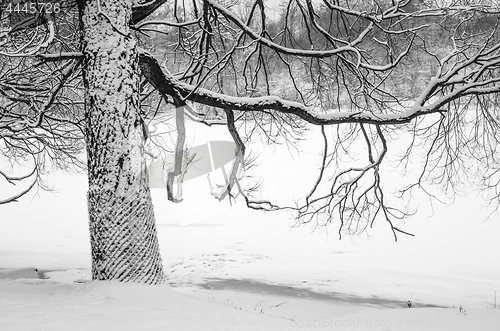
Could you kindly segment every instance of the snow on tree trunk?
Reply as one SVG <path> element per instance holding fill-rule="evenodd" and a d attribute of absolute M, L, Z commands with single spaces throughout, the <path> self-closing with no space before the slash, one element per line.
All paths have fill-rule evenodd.
<path fill-rule="evenodd" d="M 139 114 L 138 73 L 138 56 L 135 41 L 128 28 L 132 5 L 132 0 L 88 0 L 85 4 L 84 12 L 82 18 L 85 62 L 84 73 L 86 112 L 86 133 L 89 183 L 88 202 L 92 259 L 92 279 L 97 280 L 114 280 L 156 284 L 161 283 L 164 278 L 151 197 L 148 185 L 149 180 L 144 157 L 144 138 Z"/>

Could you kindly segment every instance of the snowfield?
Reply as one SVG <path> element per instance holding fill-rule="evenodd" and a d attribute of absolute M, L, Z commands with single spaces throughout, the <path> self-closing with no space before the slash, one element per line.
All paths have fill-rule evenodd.
<path fill-rule="evenodd" d="M 336 223 L 330 229 L 315 229 L 311 226 L 291 228 L 292 223 L 284 213 L 264 213 L 245 209 L 241 202 L 230 207 L 228 202 L 217 202 L 209 194 L 209 187 L 205 175 L 186 182 L 184 202 L 178 206 L 167 202 L 164 189 L 152 189 L 163 262 L 168 278 L 165 285 L 157 286 L 90 281 L 90 249 L 85 196 L 87 188 L 85 176 L 55 172 L 46 180 L 57 191 L 32 193 L 17 203 L 0 206 L 0 331 L 29 330 L 99 331 L 120 330 L 369 330 L 500 331 L 500 266 L 497 261 L 500 226 L 497 214 L 484 222 L 485 211 L 476 197 L 459 197 L 452 207 L 435 206 L 433 211 L 422 201 L 418 214 L 403 228 L 417 237 L 401 237 L 396 244 L 385 222 L 376 223 L 369 236 L 338 240 Z M 265 192 L 268 196 L 298 196 L 297 185 L 307 192 L 315 173 L 311 168 L 311 157 L 317 157 L 316 151 L 305 153 L 302 164 L 281 154 L 279 163 L 271 150 L 263 150 L 259 162 L 267 174 Z M 292 177 L 296 184 L 289 188 L 284 183 Z M 499 298 L 494 310 L 495 291 Z M 224 140 L 220 135 L 209 139 Z M 409 299 L 413 308 L 406 307 Z M 460 314 L 459 305 L 466 310 Z"/>
<path fill-rule="evenodd" d="M 500 325 L 500 309 L 468 309 L 465 315 L 452 308 L 417 308 L 413 309 L 395 308 L 368 308 L 361 305 L 346 305 L 341 302 L 286 297 L 276 294 L 257 295 L 227 291 L 215 291 L 204 297 L 178 293 L 167 285 L 151 286 L 113 282 L 88 282 L 69 284 L 56 281 L 26 279 L 0 280 L 0 325 L 2 330 L 175 330 L 486 330 L 497 330 Z"/>
<path fill-rule="evenodd" d="M 500 309 L 492 309 L 494 291 L 499 288 L 498 266 L 494 263 L 494 251 L 482 250 L 481 244 L 467 247 L 479 256 L 473 261 L 456 246 L 458 254 L 449 249 L 436 249 L 439 243 L 430 241 L 416 253 L 409 237 L 397 244 L 382 234 L 371 240 L 356 239 L 354 243 L 348 238 L 341 241 L 307 228 L 290 229 L 286 218 L 276 221 L 276 215 L 251 212 L 237 206 L 194 224 L 181 225 L 159 221 L 158 227 L 168 284 L 156 287 L 112 282 L 90 282 L 90 255 L 84 217 L 69 217 L 63 221 L 58 217 L 46 218 L 42 224 L 34 219 L 1 220 L 0 265 L 5 268 L 0 271 L 0 330 L 294 330 L 498 330 L 500 326 Z M 488 237 L 496 224 L 491 222 L 478 225 L 486 229 L 484 237 Z M 183 212 L 171 206 L 164 212 L 179 215 Z M 412 298 L 413 309 L 406 308 L 406 301 Z M 458 313 L 459 304 L 466 308 L 466 314 Z M 34 267 L 38 268 L 42 279 L 36 278 Z M 41 201 L 33 200 L 31 207 L 35 208 Z M 469 229 L 469 237 L 475 232 Z M 75 202 L 71 209 L 80 204 Z"/>

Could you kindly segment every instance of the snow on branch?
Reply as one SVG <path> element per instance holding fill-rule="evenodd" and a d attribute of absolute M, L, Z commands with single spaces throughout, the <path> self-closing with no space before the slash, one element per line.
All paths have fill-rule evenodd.
<path fill-rule="evenodd" d="M 407 124 L 418 118 L 438 113 L 440 119 L 455 116 L 455 103 L 484 95 L 494 95 L 500 92 L 500 45 L 497 37 L 498 27 L 494 25 L 489 35 L 466 38 L 461 30 L 461 24 L 447 32 L 454 49 L 449 53 L 450 47 L 429 46 L 425 38 L 435 33 L 428 25 L 411 21 L 400 29 L 395 29 L 401 21 L 416 18 L 449 18 L 447 9 L 457 15 L 470 12 L 490 12 L 495 9 L 473 7 L 427 10 L 406 13 L 402 8 L 409 2 L 398 1 L 395 8 L 370 14 L 352 11 L 343 13 L 368 20 L 351 39 L 332 35 L 316 21 L 314 7 L 303 8 L 302 18 L 310 20 L 307 29 L 314 25 L 317 33 L 327 41 L 326 51 L 318 50 L 310 38 L 311 50 L 303 46 L 307 39 L 297 48 L 291 47 L 292 43 L 270 37 L 263 26 L 259 32 L 258 24 L 249 24 L 255 5 L 248 16 L 247 23 L 223 6 L 207 0 L 213 15 L 200 32 L 199 53 L 190 53 L 192 62 L 183 74 L 173 74 L 145 50 L 139 49 L 139 65 L 148 82 L 162 94 L 170 96 L 175 105 L 185 106 L 187 102 L 222 109 L 227 113 L 238 111 L 244 114 L 285 114 L 314 125 L 325 127 L 351 123 L 352 132 L 361 132 L 364 136 L 369 163 L 337 170 L 327 183 L 324 170 L 331 161 L 325 159 L 338 151 L 328 154 L 328 143 L 325 135 L 325 148 L 320 173 L 304 204 L 293 207 L 278 207 L 265 201 L 252 207 L 269 210 L 286 209 L 297 211 L 297 218 L 306 223 L 323 216 L 329 222 L 338 217 L 341 223 L 340 232 L 356 234 L 371 226 L 377 216 L 387 221 L 396 239 L 398 233 L 411 235 L 397 226 L 396 221 L 411 215 L 411 211 L 393 208 L 383 187 L 380 166 L 388 150 L 386 138 L 394 127 Z M 272 54 L 281 61 L 300 97 L 290 97 L 286 94 L 273 93 L 267 78 L 273 75 L 266 63 Z M 398 75 L 418 73 L 419 69 L 404 61 L 420 55 L 430 62 L 428 74 L 411 95 L 397 94 L 390 90 L 403 81 Z M 302 71 L 294 71 L 294 63 L 309 69 L 313 93 L 337 94 L 339 100 L 342 92 L 350 107 L 306 100 L 296 82 L 301 78 Z M 243 49 L 243 78 L 247 94 L 225 82 L 224 89 L 218 82 L 239 71 L 231 67 L 239 56 L 234 55 Z M 219 52 L 216 42 L 211 42 L 215 21 L 229 32 L 225 48 Z M 247 82 L 264 76 L 267 89 L 253 96 L 257 86 Z M 329 192 L 322 194 L 316 191 L 321 182 L 328 185 Z M 379 29 L 376 36 L 366 37 L 371 29 Z M 216 195 L 220 197 L 232 191 L 228 188 Z M 322 78 L 333 80 L 333 84 L 319 82 Z M 393 36 L 399 37 L 399 44 L 395 48 Z M 379 47 L 371 54 L 367 46 Z M 356 103 L 356 97 L 371 101 Z M 388 60 L 381 60 L 380 55 L 384 55 L 386 49 Z M 351 77 L 359 84 L 348 85 Z M 381 24 L 385 20 L 393 20 L 391 24 Z M 271 51 L 267 55 L 262 49 L 267 47 Z M 260 22 L 264 22 L 265 14 L 261 13 Z M 218 75 L 226 70 L 230 75 Z M 286 126 L 286 120 L 278 125 Z"/>
<path fill-rule="evenodd" d="M 319 112 L 315 109 L 296 102 L 290 101 L 274 96 L 250 97 L 234 97 L 201 88 L 196 89 L 191 85 L 180 81 L 174 78 L 165 67 L 161 66 L 153 56 L 144 50 L 140 50 L 140 65 L 145 76 L 148 80 L 158 91 L 170 95 L 182 105 L 188 100 L 197 103 L 224 109 L 252 112 L 271 110 L 295 115 L 311 124 L 320 125 L 329 125 L 347 123 L 384 124 L 402 124 L 407 123 L 417 117 L 435 113 L 443 112 L 443 110 L 430 107 L 414 107 L 402 112 L 393 114 L 378 114 L 368 111 L 353 112 L 330 110 Z"/>
<path fill-rule="evenodd" d="M 18 202 L 18 199 L 25 195 L 34 187 L 37 182 L 38 174 L 38 167 L 35 165 L 30 173 L 22 176 L 15 176 L 9 175 L 5 173 L 0 170 L 0 177 L 7 181 L 8 184 L 15 185 L 24 181 L 36 174 L 36 177 L 29 186 L 17 193 L 5 199 L 0 199 L 0 205 L 14 202 Z"/>
<path fill-rule="evenodd" d="M 359 50 L 354 47 L 361 42 L 364 36 L 371 30 L 372 26 L 369 26 L 359 37 L 349 44 L 349 45 L 333 49 L 321 51 L 294 49 L 282 46 L 282 45 L 275 43 L 268 39 L 263 37 L 254 31 L 243 22 L 240 20 L 224 7 L 212 1 L 208 0 L 211 6 L 215 8 L 223 14 L 227 19 L 231 21 L 252 38 L 281 53 L 306 57 L 314 57 L 318 58 L 329 57 L 346 52 L 351 52 L 359 54 Z"/>
<path fill-rule="evenodd" d="M 42 49 L 48 48 L 51 45 L 55 38 L 56 32 L 53 19 L 49 16 L 42 18 L 34 16 L 18 23 L 8 30 L 0 34 L 0 55 L 11 57 L 25 57 L 35 55 Z M 20 38 L 14 33 L 21 30 L 28 30 L 26 38 Z"/>

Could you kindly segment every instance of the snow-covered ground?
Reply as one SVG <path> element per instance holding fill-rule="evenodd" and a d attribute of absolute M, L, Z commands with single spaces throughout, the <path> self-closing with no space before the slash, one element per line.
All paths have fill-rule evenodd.
<path fill-rule="evenodd" d="M 303 330 L 500 330 L 500 266 L 497 261 L 500 226 L 498 215 L 485 222 L 479 199 L 459 198 L 451 208 L 436 207 L 432 216 L 426 204 L 422 203 L 420 212 L 403 228 L 417 237 L 401 237 L 396 244 L 386 224 L 380 221 L 370 233 L 371 237 L 337 239 L 335 223 L 331 228 L 314 230 L 310 225 L 291 229 L 291 222 L 284 213 L 264 213 L 245 209 L 241 203 L 232 207 L 226 202 L 216 202 L 210 197 L 206 177 L 200 177 L 186 183 L 184 204 L 174 205 L 168 202 L 164 190 L 153 189 L 159 236 L 168 284 L 156 287 L 110 282 L 90 282 L 90 254 L 86 210 L 86 176 L 56 172 L 46 179 L 56 191 L 29 195 L 17 203 L 0 206 L 0 330 Z M 259 162 L 270 177 L 264 191 L 271 196 L 280 191 L 275 183 L 292 177 L 295 182 L 311 180 L 298 160 L 271 158 L 272 151 L 263 151 Z M 280 192 L 298 194 L 283 183 Z M 38 268 L 45 279 L 37 279 L 33 268 Z M 492 309 L 496 290 L 499 297 L 496 309 Z M 412 310 L 406 307 L 407 300 L 413 301 Z M 460 305 L 466 309 L 466 314 L 457 311 Z M 294 170 L 288 165 L 297 162 Z M 317 169 L 314 163 L 309 169 Z"/>

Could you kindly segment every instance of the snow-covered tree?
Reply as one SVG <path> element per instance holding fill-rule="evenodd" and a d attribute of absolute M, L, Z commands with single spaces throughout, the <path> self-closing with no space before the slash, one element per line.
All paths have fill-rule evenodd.
<path fill-rule="evenodd" d="M 398 134 L 409 133 L 412 139 L 400 161 L 404 165 L 419 147 L 426 151 L 418 180 L 401 188 L 402 196 L 423 185 L 426 180 L 454 188 L 464 177 L 477 178 L 482 189 L 492 189 L 492 201 L 498 201 L 499 164 L 497 159 L 499 119 L 496 98 L 500 89 L 500 41 L 497 28 L 499 11 L 494 2 L 482 1 L 344 1 L 290 0 L 271 8 L 264 0 L 253 0 L 239 6 L 238 1 L 98 0 L 52 1 L 50 7 L 28 6 L 28 12 L 18 11 L 24 2 L 2 1 L 0 31 L 0 63 L 13 65 L 0 78 L 0 137 L 3 154 L 38 155 L 30 149 L 20 149 L 19 143 L 38 146 L 42 154 L 79 166 L 77 156 L 85 142 L 89 183 L 88 202 L 92 252 L 93 279 L 114 279 L 155 284 L 163 282 L 163 273 L 148 182 L 145 147 L 148 140 L 146 120 L 158 120 L 171 104 L 175 109 L 177 136 L 175 165 L 167 177 L 168 198 L 173 201 L 181 200 L 173 189 L 175 179 L 180 183 L 189 158 L 184 155 L 184 115 L 207 125 L 226 125 L 235 142 L 236 156 L 226 185 L 213 193 L 219 200 L 240 194 L 250 208 L 276 210 L 283 207 L 256 198 L 240 184 L 241 175 L 248 165 L 245 144 L 250 135 L 260 133 L 272 143 L 280 139 L 293 143 L 310 126 L 320 126 L 325 148 L 317 181 L 299 204 L 292 208 L 300 222 L 339 222 L 339 233 L 358 234 L 379 218 L 387 221 L 394 234 L 405 233 L 395 222 L 410 214 L 387 199 L 380 168 Z M 365 145 L 366 162 L 345 168 L 336 167 L 327 180 L 328 169 L 342 164 L 358 141 Z M 44 163 L 36 160 L 34 169 L 41 169 Z M 13 72 L 22 79 L 8 78 Z"/>

